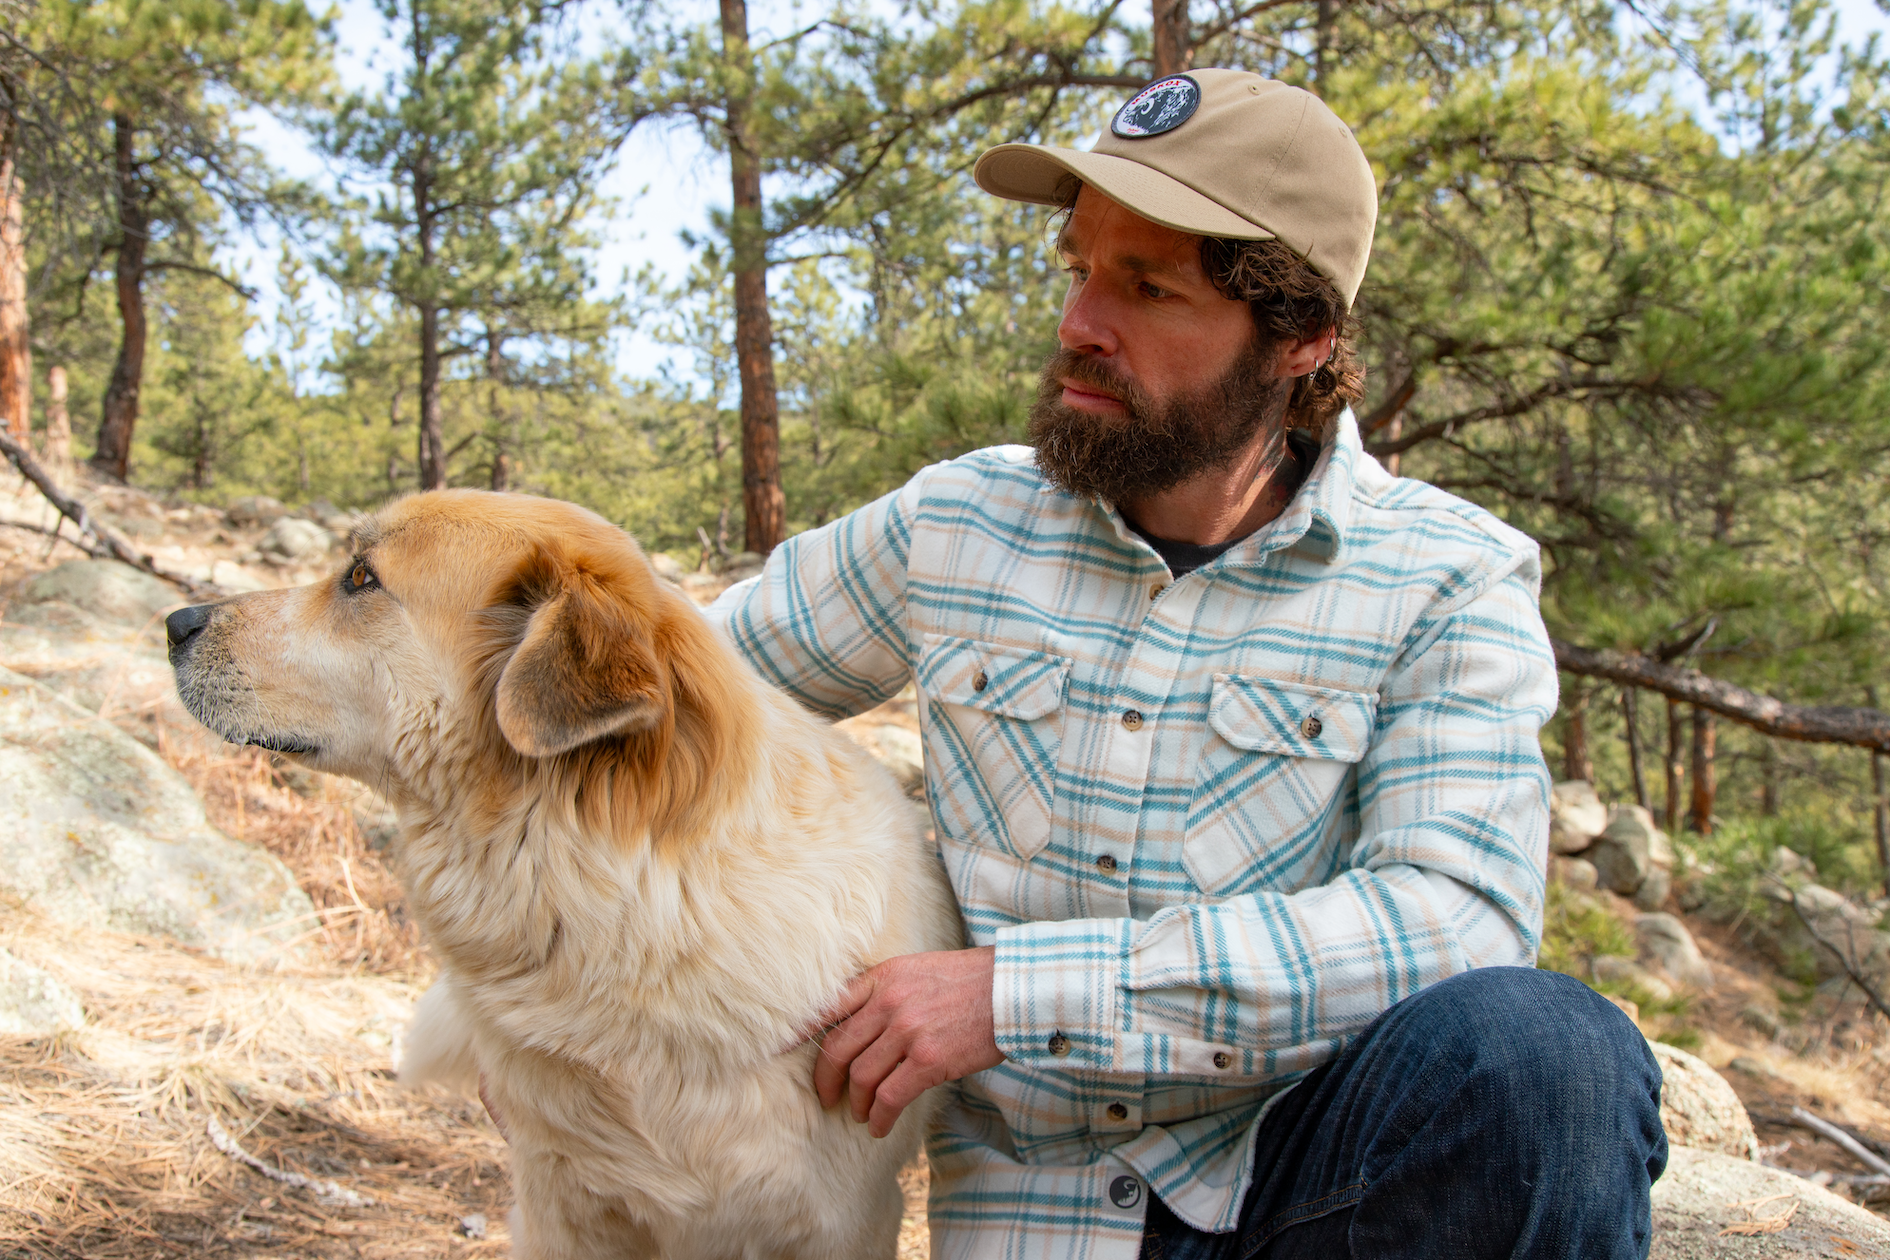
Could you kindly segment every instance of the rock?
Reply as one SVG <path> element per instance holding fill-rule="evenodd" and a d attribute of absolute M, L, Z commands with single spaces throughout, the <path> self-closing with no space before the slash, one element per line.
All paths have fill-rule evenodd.
<path fill-rule="evenodd" d="M 1623 984 L 1637 986 L 1656 1001 L 1664 1002 L 1672 999 L 1674 992 L 1671 985 L 1645 968 L 1637 960 L 1615 955 L 1598 955 L 1591 960 L 1591 971 L 1598 984 Z"/>
<path fill-rule="evenodd" d="M 1712 970 L 1683 922 L 1670 913 L 1646 913 L 1636 917 L 1635 924 L 1641 962 L 1680 983 L 1700 988 L 1710 988 L 1713 983 Z"/>
<path fill-rule="evenodd" d="M 1613 995 L 1601 995 L 1609 1002 L 1621 1010 L 1638 1026 L 1640 1018 L 1640 1011 L 1637 1003 L 1629 999 Z"/>
<path fill-rule="evenodd" d="M 1548 878 L 1574 891 L 1593 892 L 1598 886 L 1598 873 L 1594 864 L 1583 858 L 1552 854 L 1548 863 Z"/>
<path fill-rule="evenodd" d="M 1654 1227 L 1649 1260 L 1727 1260 L 1746 1257 L 1781 1260 L 1809 1257 L 1890 1255 L 1890 1223 L 1788 1172 L 1719 1153 L 1676 1146 L 1671 1148 L 1668 1169 L 1652 1190 Z M 1796 1200 L 1796 1209 L 1782 1230 L 1754 1237 L 1720 1236 L 1725 1227 L 1753 1219 L 1746 1205 L 1763 1217 L 1779 1215 Z"/>
<path fill-rule="evenodd" d="M 65 604 L 101 621 L 134 627 L 158 620 L 164 613 L 186 603 L 181 591 L 167 583 L 117 561 L 73 560 L 23 582 L 12 602 L 16 606 L 55 603 Z"/>
<path fill-rule="evenodd" d="M 1584 856 L 1596 865 L 1602 886 L 1629 897 L 1639 889 L 1654 861 L 1656 847 L 1667 855 L 1666 866 L 1672 866 L 1671 845 L 1655 825 L 1649 812 L 1635 805 L 1619 805 L 1612 808 L 1607 826 Z"/>
<path fill-rule="evenodd" d="M 1843 951 L 1851 965 L 1872 980 L 1890 981 L 1890 935 L 1876 929 L 1881 914 L 1853 902 L 1836 891 L 1814 884 L 1801 884 L 1792 890 L 1768 881 L 1762 891 L 1779 904 L 1774 952 L 1782 965 L 1791 968 L 1793 956 L 1811 956 L 1820 979 L 1832 979 L 1848 975 L 1844 964 L 1831 946 Z"/>
<path fill-rule="evenodd" d="M 280 501 L 268 496 L 246 496 L 231 503 L 225 513 L 226 519 L 233 525 L 244 527 L 266 526 L 272 524 L 286 514 L 286 509 Z"/>
<path fill-rule="evenodd" d="M 1754 1127 L 1737 1093 L 1721 1075 L 1698 1057 L 1672 1046 L 1650 1041 L 1649 1045 L 1662 1069 L 1661 1118 L 1671 1143 L 1757 1160 L 1758 1144 Z"/>
<path fill-rule="evenodd" d="M 322 559 L 338 542 L 336 536 L 322 526 L 299 518 L 283 516 L 271 525 L 259 543 L 259 549 L 265 559 L 290 563 L 306 563 Z"/>
<path fill-rule="evenodd" d="M 285 866 L 272 855 L 232 840 L 210 827 L 197 796 L 182 777 L 134 739 L 22 675 L 0 669 L 0 822 L 8 841 L 0 847 L 0 897 L 22 900 L 47 917 L 83 931 L 108 930 L 173 938 L 234 960 L 256 960 L 276 955 L 312 923 L 314 909 Z"/>
<path fill-rule="evenodd" d="M 751 551 L 742 551 L 730 557 L 724 571 L 726 577 L 732 583 L 742 581 L 760 574 L 764 568 L 766 558 L 759 553 Z"/>
<path fill-rule="evenodd" d="M 1742 1072 L 1748 1075 L 1777 1080 L 1784 1080 L 1783 1075 L 1770 1065 L 1752 1056 L 1735 1056 L 1728 1064 L 1729 1069 Z"/>
<path fill-rule="evenodd" d="M 1587 849 L 1606 827 L 1609 814 L 1590 783 L 1580 780 L 1570 780 L 1553 785 L 1550 803 L 1550 836 L 1551 852 L 1559 854 L 1575 854 Z"/>
<path fill-rule="evenodd" d="M 1741 1023 L 1767 1037 L 1775 1037 L 1781 1032 L 1783 1027 L 1776 1013 L 1762 1006 L 1754 1004 L 1743 1007 L 1739 1012 L 1738 1017 Z"/>
<path fill-rule="evenodd" d="M 83 1028 L 85 1022 L 83 1007 L 75 994 L 49 974 L 18 959 L 0 948 L 0 1035 L 46 1036 L 60 1031 Z"/>
<path fill-rule="evenodd" d="M 1809 859 L 1788 848 L 1781 847 L 1774 850 L 1769 865 L 1770 869 L 1782 876 L 1801 875 L 1808 879 L 1815 879 L 1817 875 L 1815 864 Z"/>
<path fill-rule="evenodd" d="M 1667 902 L 1672 886 L 1671 872 L 1666 866 L 1650 865 L 1644 879 L 1632 898 L 1636 907 L 1644 911 L 1657 911 Z"/>
<path fill-rule="evenodd" d="M 657 574 L 666 580 L 676 582 L 683 576 L 684 571 L 680 563 L 667 553 L 657 552 L 649 555 L 650 563 Z"/>

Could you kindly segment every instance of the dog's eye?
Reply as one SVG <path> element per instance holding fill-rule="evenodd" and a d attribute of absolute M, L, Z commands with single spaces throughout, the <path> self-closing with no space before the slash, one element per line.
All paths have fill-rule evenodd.
<path fill-rule="evenodd" d="M 365 561 L 357 561 L 347 579 L 347 586 L 350 591 L 361 591 L 378 584 L 376 577 Z"/>

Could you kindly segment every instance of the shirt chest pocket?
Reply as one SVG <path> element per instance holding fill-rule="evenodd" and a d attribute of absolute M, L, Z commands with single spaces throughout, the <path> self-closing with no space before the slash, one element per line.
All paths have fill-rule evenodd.
<path fill-rule="evenodd" d="M 1183 855 L 1190 876 L 1203 893 L 1217 897 L 1261 889 L 1289 892 L 1330 879 L 1337 861 L 1342 817 L 1352 790 L 1354 768 L 1369 748 L 1377 706 L 1377 695 L 1259 677 L 1220 674 L 1213 677 L 1207 738 L 1199 762 L 1187 819 Z"/>
<path fill-rule="evenodd" d="M 1042 651 L 930 634 L 925 635 L 916 683 L 928 702 L 925 729 L 928 790 L 944 847 L 994 845 L 1026 861 L 1048 842 L 1054 799 L 1054 773 L 1061 734 L 1065 688 L 1071 665 L 1070 659 Z"/>

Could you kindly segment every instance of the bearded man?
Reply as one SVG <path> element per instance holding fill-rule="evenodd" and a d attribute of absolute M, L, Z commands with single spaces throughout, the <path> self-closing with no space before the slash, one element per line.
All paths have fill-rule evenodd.
<path fill-rule="evenodd" d="M 1241 72 L 1206 69 L 1158 80 L 1127 102 L 1092 152 L 1007 144 L 982 156 L 975 178 L 994 195 L 1067 208 L 1057 246 L 1070 275 L 1058 340 L 1030 418 L 1031 447 L 996 447 L 924 470 L 901 490 L 776 550 L 761 577 L 731 589 L 713 610 L 745 656 L 806 704 L 837 716 L 861 712 L 916 681 L 935 833 L 973 948 L 890 959 L 857 980 L 824 1043 L 814 1085 L 880 1134 L 928 1087 L 948 1095 L 929 1141 L 933 1257 L 965 1257 L 1634 1257 L 1649 1247 L 1649 1188 L 1666 1164 L 1655 1060 L 1626 1016 L 1575 980 L 1530 968 L 1542 930 L 1549 782 L 1536 736 L 1556 703 L 1555 667 L 1538 610 L 1538 548 L 1485 511 L 1420 483 L 1392 477 L 1363 451 L 1349 404 L 1362 397 L 1349 314 L 1365 271 L 1377 209 L 1372 170 L 1350 131 L 1312 94 Z"/>

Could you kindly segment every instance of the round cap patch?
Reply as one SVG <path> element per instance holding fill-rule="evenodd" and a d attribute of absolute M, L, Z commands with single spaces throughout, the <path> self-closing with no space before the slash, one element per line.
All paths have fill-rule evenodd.
<path fill-rule="evenodd" d="M 1188 75 L 1175 75 L 1157 81 L 1140 90 L 1117 111 L 1111 123 L 1111 131 L 1121 138 L 1146 138 L 1171 131 L 1187 121 L 1197 111 L 1201 98 L 1201 89 Z"/>

